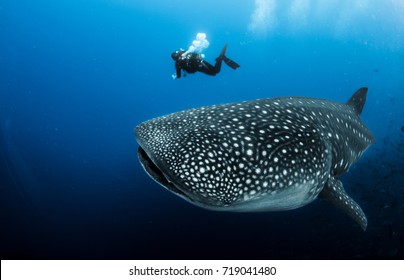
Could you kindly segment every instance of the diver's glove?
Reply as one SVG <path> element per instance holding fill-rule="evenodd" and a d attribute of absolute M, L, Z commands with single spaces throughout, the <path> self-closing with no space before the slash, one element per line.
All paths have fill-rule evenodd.
<path fill-rule="evenodd" d="M 177 77 L 176 73 L 172 74 L 171 76 L 173 80 L 177 79 Z"/>

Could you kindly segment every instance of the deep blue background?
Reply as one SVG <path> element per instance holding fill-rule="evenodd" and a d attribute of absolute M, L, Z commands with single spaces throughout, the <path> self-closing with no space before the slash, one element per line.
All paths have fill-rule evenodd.
<path fill-rule="evenodd" d="M 281 1 L 273 15 L 277 22 L 263 34 L 248 28 L 255 6 L 254 1 L 173 1 L 88 0 L 53 1 L 4 0 L 0 5 L 0 258 L 81 259 L 131 259 L 190 258 L 271 259 L 404 258 L 404 22 L 400 16 L 404 10 L 403 1 L 388 1 L 379 7 L 366 1 L 344 1 L 336 7 L 320 10 L 317 1 L 310 1 L 305 24 L 296 24 L 287 12 L 289 6 L 300 1 Z M 192 107 L 267 97 L 296 95 L 325 98 L 345 102 L 355 90 L 363 86 L 369 86 L 368 99 L 362 117 L 376 138 L 376 142 L 342 179 L 347 190 L 363 208 L 369 219 L 368 231 L 364 232 L 348 217 L 324 202 L 319 200 L 303 208 L 287 212 L 261 213 L 221 213 L 198 209 L 161 188 L 142 169 L 136 157 L 137 145 L 133 132 L 134 126 L 150 118 Z M 206 32 L 211 45 L 205 52 L 207 60 L 213 62 L 225 43 L 229 43 L 227 55 L 242 66 L 236 72 L 225 66 L 217 77 L 195 74 L 173 81 L 174 66 L 169 54 L 179 48 L 187 48 L 197 32 Z M 369 3 L 364 9 L 357 3 Z"/>

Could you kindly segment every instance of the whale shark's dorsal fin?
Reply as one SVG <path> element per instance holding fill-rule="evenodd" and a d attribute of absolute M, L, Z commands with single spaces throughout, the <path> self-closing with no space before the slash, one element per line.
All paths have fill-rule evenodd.
<path fill-rule="evenodd" d="M 315 200 L 319 195 L 348 214 L 365 230 L 367 225 L 366 217 L 360 207 L 345 191 L 339 179 L 374 141 L 374 137 L 359 117 L 365 102 L 367 88 L 360 88 L 346 104 L 320 99 L 294 96 L 262 99 L 189 109 L 153 119 L 140 124 L 135 128 L 136 138 L 139 144 L 138 157 L 145 170 L 153 179 L 164 187 L 192 204 L 209 210 L 241 212 L 278 211 L 295 209 L 308 204 Z"/>
<path fill-rule="evenodd" d="M 364 106 L 368 89 L 367 87 L 362 87 L 356 91 L 346 103 L 346 105 L 350 106 L 358 116 L 360 116 Z"/>

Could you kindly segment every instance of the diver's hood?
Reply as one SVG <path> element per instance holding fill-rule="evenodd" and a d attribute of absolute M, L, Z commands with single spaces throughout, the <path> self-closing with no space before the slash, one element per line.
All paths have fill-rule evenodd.
<path fill-rule="evenodd" d="M 186 52 L 183 50 L 178 50 L 180 51 L 173 52 L 171 55 L 172 59 L 176 61 L 179 60 L 180 56 Z"/>

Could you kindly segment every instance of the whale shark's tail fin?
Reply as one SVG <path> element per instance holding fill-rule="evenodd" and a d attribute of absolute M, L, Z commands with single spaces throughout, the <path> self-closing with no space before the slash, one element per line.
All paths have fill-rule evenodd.
<path fill-rule="evenodd" d="M 367 87 L 362 87 L 356 91 L 346 103 L 346 105 L 350 106 L 359 117 L 363 109 L 366 99 L 366 97 L 368 89 Z"/>

